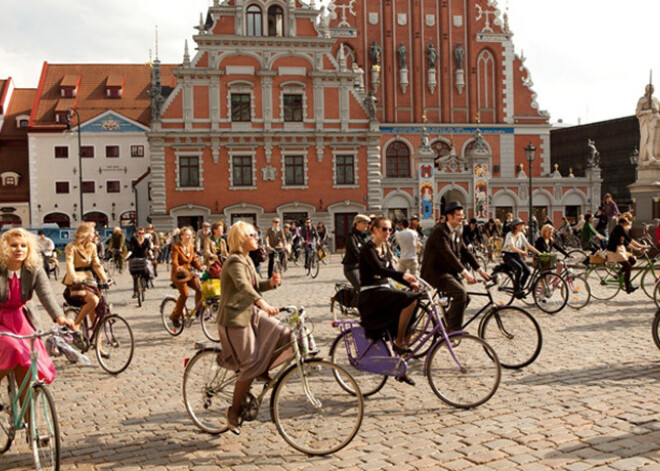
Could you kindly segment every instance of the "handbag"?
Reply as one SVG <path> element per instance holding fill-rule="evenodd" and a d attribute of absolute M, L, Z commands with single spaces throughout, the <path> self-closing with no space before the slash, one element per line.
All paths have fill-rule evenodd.
<path fill-rule="evenodd" d="M 210 278 L 215 279 L 219 279 L 221 275 L 222 265 L 222 263 L 218 260 L 217 260 L 211 264 L 207 269 L 207 272 Z"/>

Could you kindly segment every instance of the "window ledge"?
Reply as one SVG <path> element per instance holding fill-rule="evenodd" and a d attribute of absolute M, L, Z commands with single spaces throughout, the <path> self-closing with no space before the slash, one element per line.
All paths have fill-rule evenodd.
<path fill-rule="evenodd" d="M 360 187 L 359 184 L 336 184 L 332 186 L 334 187 L 332 188 L 339 189 L 356 189 Z"/>
<path fill-rule="evenodd" d="M 198 187 L 183 187 L 177 186 L 175 189 L 175 191 L 203 191 L 204 189 L 202 186 Z"/>
<path fill-rule="evenodd" d="M 232 191 L 251 190 L 255 190 L 258 188 L 255 186 L 231 186 L 230 185 L 229 190 Z"/>
<path fill-rule="evenodd" d="M 303 190 L 309 189 L 309 186 L 307 185 L 283 185 L 281 188 L 284 190 L 298 190 L 305 189 Z"/>

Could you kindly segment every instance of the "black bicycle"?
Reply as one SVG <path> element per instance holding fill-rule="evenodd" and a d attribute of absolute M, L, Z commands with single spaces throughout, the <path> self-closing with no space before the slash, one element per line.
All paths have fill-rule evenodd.
<path fill-rule="evenodd" d="M 129 258 L 129 271 L 133 279 L 133 296 L 137 301 L 138 307 L 142 307 L 145 300 L 145 294 L 148 287 L 150 279 L 149 262 L 146 258 Z"/>

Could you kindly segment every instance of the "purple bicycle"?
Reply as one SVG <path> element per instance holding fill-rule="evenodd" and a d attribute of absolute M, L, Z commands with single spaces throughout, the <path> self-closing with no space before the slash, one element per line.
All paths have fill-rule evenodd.
<path fill-rule="evenodd" d="M 420 302 L 430 306 L 428 313 L 435 320 L 431 327 L 414 330 L 410 345 L 412 352 L 402 356 L 393 353 L 392 340 L 387 333 L 380 339 L 370 339 L 356 320 L 338 320 L 333 323 L 341 331 L 330 348 L 331 361 L 349 371 L 358 385 L 363 396 L 370 396 L 381 390 L 390 375 L 400 380 L 406 376 L 409 359 L 421 356 L 420 352 L 425 352 L 424 372 L 434 393 L 446 404 L 460 408 L 471 408 L 483 404 L 494 395 L 499 385 L 501 376 L 501 366 L 495 350 L 484 340 L 461 331 L 448 334 L 439 311 L 434 289 L 422 279 L 417 278 L 421 285 Z M 354 393 L 351 384 L 339 377 L 335 378 L 346 391 Z"/>

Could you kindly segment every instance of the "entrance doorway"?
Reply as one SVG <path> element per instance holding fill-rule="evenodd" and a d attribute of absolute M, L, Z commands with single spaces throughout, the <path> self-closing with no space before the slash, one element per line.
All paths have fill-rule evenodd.
<path fill-rule="evenodd" d="M 195 232 L 201 228 L 203 221 L 203 216 L 177 216 L 177 227 L 180 228 L 187 226 L 192 227 Z"/>
<path fill-rule="evenodd" d="M 255 213 L 237 213 L 231 215 L 231 224 L 232 226 L 235 222 L 240 221 L 246 222 L 253 225 L 253 226 L 257 226 L 256 225 L 257 218 Z"/>
<path fill-rule="evenodd" d="M 297 226 L 302 226 L 305 220 L 308 216 L 308 212 L 284 212 L 283 215 L 283 223 L 290 223 L 291 221 L 295 222 Z"/>
<path fill-rule="evenodd" d="M 335 250 L 345 250 L 348 237 L 349 237 L 352 226 L 353 219 L 358 214 L 354 212 L 352 213 L 335 213 L 335 231 L 334 229 L 335 236 Z"/>
<path fill-rule="evenodd" d="M 514 213 L 513 211 L 513 207 L 509 206 L 498 206 L 495 210 L 495 218 L 499 219 L 503 224 L 506 220 L 508 212 L 509 213 Z"/>

